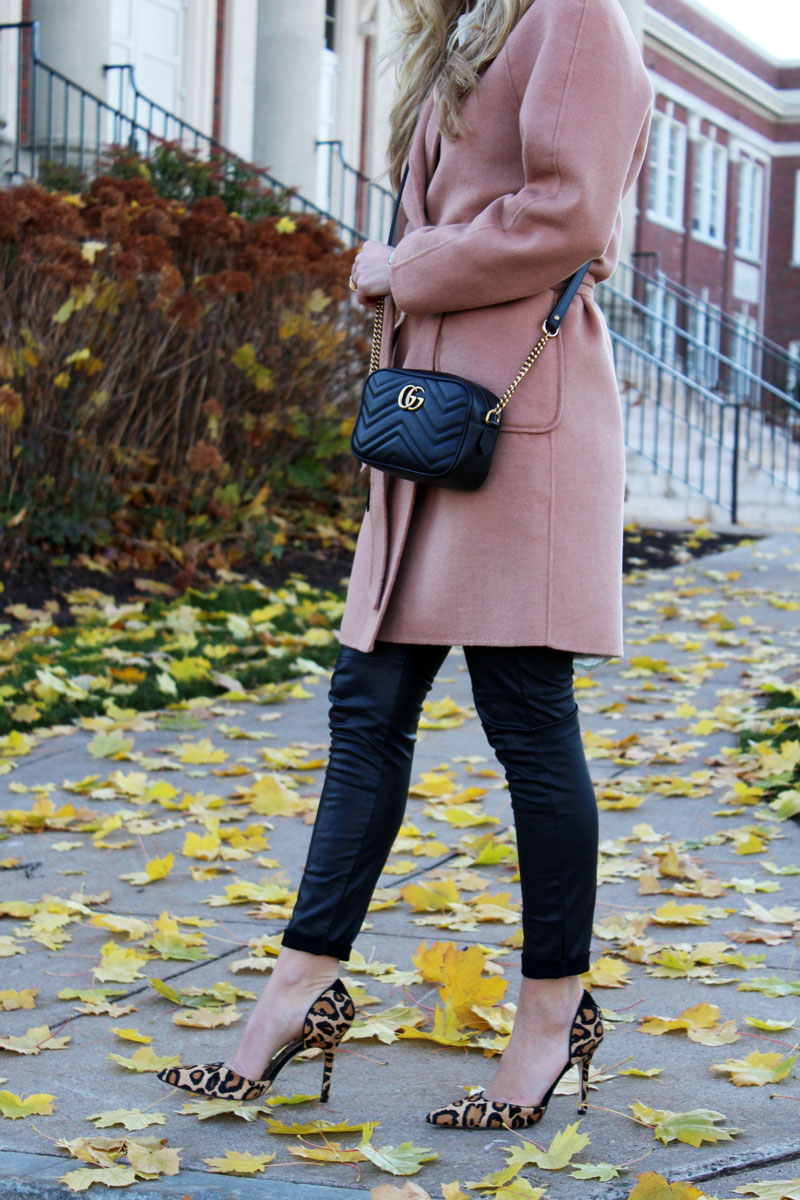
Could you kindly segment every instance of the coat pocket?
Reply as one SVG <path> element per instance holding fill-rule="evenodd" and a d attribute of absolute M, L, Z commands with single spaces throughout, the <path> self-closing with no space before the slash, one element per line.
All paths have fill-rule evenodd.
<path fill-rule="evenodd" d="M 512 383 L 529 354 L 542 335 L 542 323 L 554 305 L 558 292 L 549 291 L 538 296 L 491 307 L 447 313 L 442 318 L 436 345 L 435 369 L 459 375 L 482 385 L 499 397 Z M 554 429 L 561 419 L 563 408 L 564 370 L 562 339 L 560 334 L 544 346 L 537 360 L 513 393 L 503 414 L 501 432 L 543 433 Z"/>

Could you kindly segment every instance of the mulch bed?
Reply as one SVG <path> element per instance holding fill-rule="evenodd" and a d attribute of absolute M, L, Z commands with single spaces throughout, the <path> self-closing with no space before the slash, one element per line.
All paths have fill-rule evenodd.
<path fill-rule="evenodd" d="M 146 598 L 147 593 L 136 584 L 143 576 L 170 585 L 179 593 L 190 587 L 205 587 L 214 581 L 213 573 L 176 568 L 167 562 L 147 574 L 140 570 L 117 570 L 105 573 L 74 562 L 62 565 L 22 568 L 5 576 L 0 601 L 0 615 L 6 605 L 22 604 L 38 609 L 48 601 L 59 600 L 66 592 L 88 587 L 107 593 L 118 603 Z M 699 537 L 696 529 L 681 530 L 638 527 L 625 532 L 623 564 L 625 572 L 665 568 L 737 545 L 744 538 L 743 534 L 704 532 Z M 292 573 L 302 574 L 314 587 L 338 590 L 344 587 L 351 568 L 351 557 L 346 554 L 287 547 L 281 559 L 268 565 L 257 562 L 237 567 L 237 573 L 256 579 L 271 587 L 281 586 Z M 71 621 L 70 614 L 62 609 L 54 618 L 56 624 Z"/>

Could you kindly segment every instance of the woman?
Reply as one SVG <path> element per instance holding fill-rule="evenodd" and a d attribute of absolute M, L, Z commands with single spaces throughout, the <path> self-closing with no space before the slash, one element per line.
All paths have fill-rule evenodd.
<path fill-rule="evenodd" d="M 597 846 L 597 808 L 583 752 L 572 683 L 575 655 L 621 655 L 621 537 L 624 461 L 619 403 L 609 340 L 591 291 L 616 265 L 620 240 L 620 204 L 640 169 L 647 143 L 651 90 L 638 48 L 617 0 L 398 0 L 402 21 L 398 98 L 393 112 L 389 167 L 395 187 L 407 160 L 403 232 L 396 248 L 368 241 L 354 262 L 351 285 L 363 305 L 385 295 L 387 312 L 382 364 L 437 369 L 464 376 L 501 394 L 537 339 L 564 281 L 587 260 L 592 265 L 555 339 L 516 391 L 505 413 L 487 484 L 473 493 L 422 487 L 373 472 L 341 630 L 342 650 L 331 682 L 331 755 L 299 896 L 276 967 L 229 1062 L 165 1071 L 162 1078 L 187 1090 L 250 1099 L 262 1094 L 288 1059 L 310 1045 L 326 1051 L 322 1100 L 327 1098 L 333 1054 L 354 1013 L 338 975 L 338 961 L 347 959 L 404 813 L 421 705 L 451 644 L 464 646 L 478 714 L 508 778 L 518 838 L 523 907 L 522 981 L 511 1043 L 487 1089 L 427 1114 L 432 1123 L 464 1128 L 531 1125 L 540 1119 L 559 1077 L 573 1062 L 580 1067 L 582 1112 L 588 1063 L 603 1034 L 599 1011 L 579 982 L 589 963 Z"/>

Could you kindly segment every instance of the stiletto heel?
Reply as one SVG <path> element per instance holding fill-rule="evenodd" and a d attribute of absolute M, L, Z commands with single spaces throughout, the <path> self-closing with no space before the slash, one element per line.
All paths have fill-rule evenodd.
<path fill-rule="evenodd" d="M 329 1049 L 324 1052 L 323 1080 L 320 1095 L 320 1102 L 325 1103 L 328 1101 L 330 1090 L 335 1053 L 335 1049 Z"/>
<path fill-rule="evenodd" d="M 592 1053 L 585 1057 L 579 1058 L 578 1063 L 579 1087 L 579 1099 L 577 1111 L 582 1115 L 586 1113 L 588 1105 L 588 1090 L 589 1070 L 592 1057 Z"/>
<path fill-rule="evenodd" d="M 604 1035 L 602 1017 L 599 1008 L 590 994 L 585 989 L 570 1030 L 569 1041 L 569 1056 L 567 1062 L 538 1105 L 522 1105 L 486 1099 L 482 1089 L 450 1105 L 428 1113 L 426 1119 L 429 1123 L 444 1127 L 467 1129 L 487 1129 L 503 1127 L 513 1129 L 530 1127 L 541 1120 L 559 1081 L 572 1065 L 578 1065 L 579 1085 L 578 1113 L 585 1114 L 588 1102 L 588 1079 L 590 1062 Z"/>
<path fill-rule="evenodd" d="M 258 1080 L 251 1080 L 224 1066 L 222 1062 L 170 1068 L 160 1071 L 157 1077 L 168 1085 L 190 1092 L 211 1097 L 249 1101 L 257 1099 L 267 1091 L 285 1065 L 298 1054 L 307 1049 L 316 1048 L 323 1050 L 325 1058 L 320 1100 L 326 1102 L 329 1096 L 334 1055 L 340 1042 L 352 1023 L 355 1013 L 355 1006 L 343 983 L 338 979 L 321 993 L 309 1008 L 305 1018 L 302 1036 L 294 1039 L 276 1053 Z"/>

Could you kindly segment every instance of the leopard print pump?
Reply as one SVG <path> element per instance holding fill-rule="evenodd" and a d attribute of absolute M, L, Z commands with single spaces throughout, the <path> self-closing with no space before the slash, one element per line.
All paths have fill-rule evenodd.
<path fill-rule="evenodd" d="M 543 1116 L 557 1084 L 569 1067 L 577 1063 L 579 1070 L 579 1094 L 578 1113 L 585 1114 L 587 1106 L 589 1066 L 593 1055 L 603 1039 L 603 1025 L 600 1010 L 589 993 L 584 991 L 569 1033 L 569 1060 L 538 1105 L 522 1105 L 487 1099 L 481 1089 L 462 1099 L 427 1114 L 426 1119 L 429 1123 L 444 1127 L 465 1129 L 526 1128 L 536 1124 Z"/>
<path fill-rule="evenodd" d="M 340 1042 L 352 1023 L 355 1013 L 355 1006 L 344 984 L 338 979 L 323 991 L 310 1007 L 305 1018 L 302 1036 L 294 1039 L 276 1053 L 259 1080 L 253 1080 L 243 1077 L 220 1062 L 164 1069 L 158 1073 L 158 1078 L 168 1085 L 193 1093 L 210 1097 L 246 1101 L 256 1100 L 268 1090 L 283 1067 L 300 1052 L 312 1048 L 320 1048 L 324 1054 L 324 1065 L 320 1101 L 327 1102 L 329 1096 L 334 1056 Z"/>

